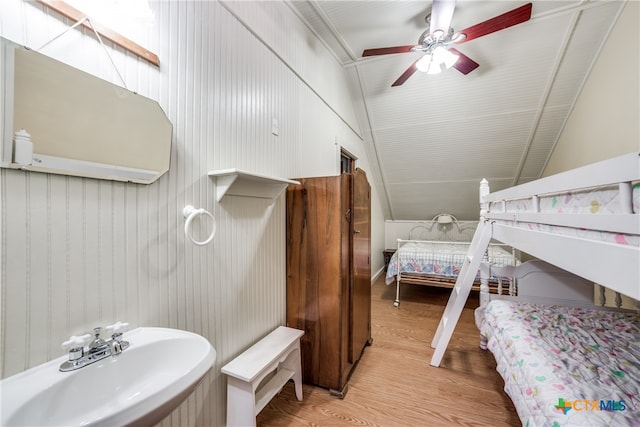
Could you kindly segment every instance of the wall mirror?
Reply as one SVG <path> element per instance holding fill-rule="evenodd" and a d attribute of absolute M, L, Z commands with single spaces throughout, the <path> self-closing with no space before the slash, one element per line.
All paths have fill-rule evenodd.
<path fill-rule="evenodd" d="M 157 102 L 142 96 L 0 37 L 0 85 L 3 110 L 0 125 L 2 140 L 1 167 L 147 184 L 154 182 L 169 169 L 172 135 L 172 125 Z M 32 145 L 32 153 L 25 161 L 23 139 L 15 137 L 23 129 L 29 134 Z"/>

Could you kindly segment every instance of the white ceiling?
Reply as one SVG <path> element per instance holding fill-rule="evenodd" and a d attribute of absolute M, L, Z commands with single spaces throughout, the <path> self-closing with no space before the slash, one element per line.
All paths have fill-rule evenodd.
<path fill-rule="evenodd" d="M 478 183 L 483 178 L 488 178 L 492 191 L 539 178 L 582 86 L 624 3 L 619 1 L 533 1 L 531 21 L 458 45 L 457 49 L 480 64 L 479 68 L 465 76 L 453 68 L 435 76 L 417 72 L 400 87 L 390 86 L 421 54 L 410 53 L 361 58 L 363 49 L 416 44 L 420 35 L 428 27 L 424 20 L 431 7 L 431 1 L 327 1 L 312 0 L 290 2 L 300 15 L 333 52 L 351 76 L 353 93 L 359 124 L 374 171 L 370 174 L 376 181 L 387 219 L 402 220 L 429 219 L 442 212 L 448 212 L 461 219 L 478 218 Z M 451 25 L 456 30 L 460 30 L 523 5 L 526 1 L 466 1 L 458 0 Z"/>

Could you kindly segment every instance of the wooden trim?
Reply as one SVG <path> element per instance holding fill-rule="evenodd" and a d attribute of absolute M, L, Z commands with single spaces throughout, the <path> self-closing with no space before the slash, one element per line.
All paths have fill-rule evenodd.
<path fill-rule="evenodd" d="M 82 25 L 90 30 L 92 26 L 100 36 L 108 40 L 130 52 L 138 56 L 159 67 L 159 60 L 158 56 L 118 33 L 103 25 L 98 22 L 91 19 L 91 26 L 85 21 Z M 36 0 L 40 3 L 75 22 L 82 20 L 87 15 L 63 1 L 59 0 Z"/>

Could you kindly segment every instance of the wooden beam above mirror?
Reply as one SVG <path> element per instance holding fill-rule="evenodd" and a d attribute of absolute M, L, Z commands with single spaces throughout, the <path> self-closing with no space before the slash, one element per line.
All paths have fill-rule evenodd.
<path fill-rule="evenodd" d="M 159 59 L 157 55 L 118 33 L 103 25 L 91 19 L 91 25 L 86 21 L 81 24 L 90 30 L 92 26 L 99 35 L 130 52 L 138 56 L 159 67 Z M 79 21 L 86 17 L 87 15 L 63 1 L 59 0 L 36 0 L 40 3 L 75 22 Z"/>

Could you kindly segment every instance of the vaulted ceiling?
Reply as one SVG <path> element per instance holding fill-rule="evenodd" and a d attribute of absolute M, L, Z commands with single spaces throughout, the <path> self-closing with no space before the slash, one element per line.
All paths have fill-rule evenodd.
<path fill-rule="evenodd" d="M 431 11 L 432 1 L 309 1 L 291 3 L 308 24 L 333 52 L 350 76 L 358 121 L 371 163 L 376 170 L 372 171 L 387 219 L 402 220 L 430 219 L 440 212 L 448 212 L 461 219 L 475 219 L 478 215 L 478 184 L 483 177 L 488 179 L 493 191 L 539 178 L 595 60 L 624 5 L 618 1 L 533 1 L 531 20 L 462 44 L 455 47 L 480 65 L 467 76 L 452 68 L 436 75 L 417 72 L 399 87 L 390 86 L 423 53 L 415 52 L 362 58 L 363 49 L 418 44 L 418 37 L 428 28 L 425 18 Z M 450 25 L 456 30 L 464 29 L 518 7 L 527 2 L 499 1 L 466 1 L 458 0 Z"/>

